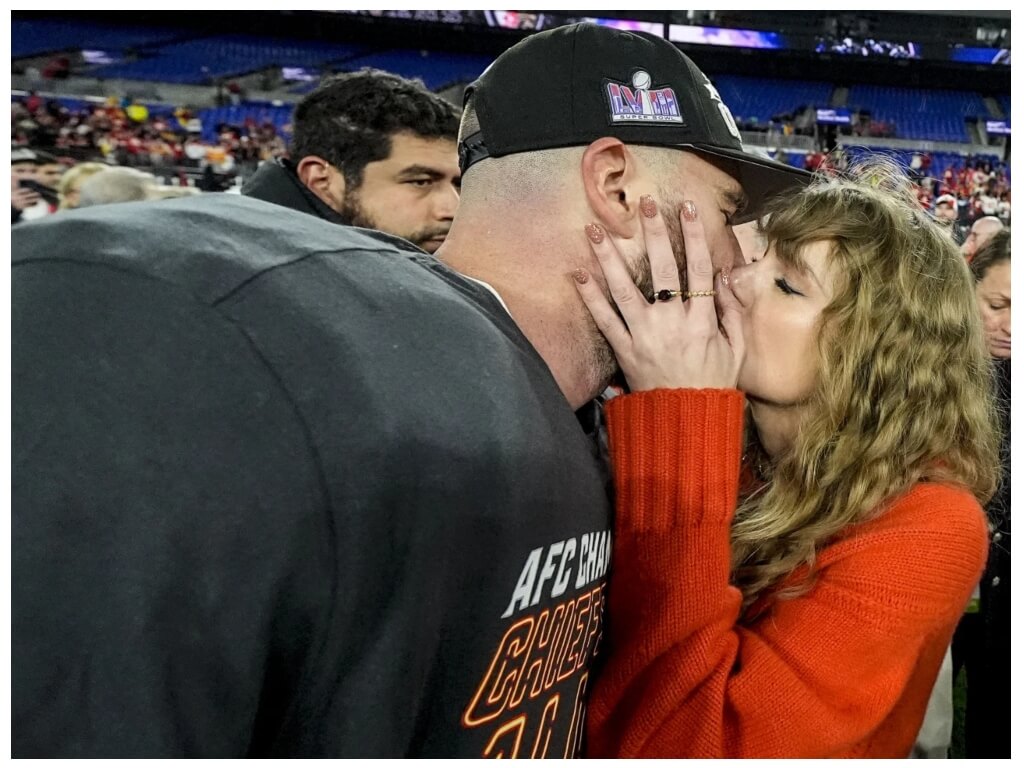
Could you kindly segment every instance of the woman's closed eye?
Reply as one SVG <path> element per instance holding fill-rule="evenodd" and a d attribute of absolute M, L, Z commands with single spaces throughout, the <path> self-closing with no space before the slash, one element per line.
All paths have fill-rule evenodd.
<path fill-rule="evenodd" d="M 791 286 L 784 277 L 779 277 L 775 279 L 775 283 L 781 292 L 788 295 L 795 295 L 804 296 L 804 294 Z"/>

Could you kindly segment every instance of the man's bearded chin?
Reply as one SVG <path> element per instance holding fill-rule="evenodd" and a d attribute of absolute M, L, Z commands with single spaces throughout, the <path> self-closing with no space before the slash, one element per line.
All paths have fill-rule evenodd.
<path fill-rule="evenodd" d="M 424 250 L 433 253 L 439 248 L 442 243 L 438 238 L 444 239 L 448 234 L 449 230 L 449 226 L 438 226 L 421 230 L 408 235 L 404 235 L 405 239 L 409 240 Z"/>
<path fill-rule="evenodd" d="M 357 192 L 346 193 L 341 209 L 338 213 L 347 225 L 385 232 L 361 206 Z M 443 238 L 447 236 L 450 225 L 438 225 L 409 233 L 388 233 L 404 238 L 429 253 L 433 253 L 440 247 L 441 243 L 437 238 Z"/>

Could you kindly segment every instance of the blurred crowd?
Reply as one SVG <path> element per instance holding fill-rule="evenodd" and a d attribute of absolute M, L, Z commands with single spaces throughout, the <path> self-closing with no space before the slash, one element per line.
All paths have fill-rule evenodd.
<path fill-rule="evenodd" d="M 215 191 L 228 189 L 236 176 L 240 181 L 251 176 L 262 162 L 287 156 L 286 135 L 270 120 L 259 122 L 250 117 L 238 124 L 222 123 L 214 127 L 215 141 L 203 140 L 204 127 L 199 116 L 184 106 L 159 112 L 131 99 L 109 98 L 102 103 L 73 106 L 32 93 L 23 99 L 12 101 L 12 221 L 30 220 L 67 205 L 67 194 L 77 195 L 77 186 L 98 169 L 113 166 L 150 169 L 158 175 L 137 174 L 132 190 L 161 187 L 160 176 L 176 187 Z M 914 153 L 908 169 L 916 183 L 921 206 L 951 224 L 951 233 L 960 245 L 966 240 L 972 225 L 981 218 L 996 217 L 1006 226 L 1010 223 L 1011 198 L 1008 165 L 985 158 L 965 157 L 962 163 L 946 167 L 940 176 L 932 171 L 933 158 L 928 152 Z M 851 159 L 841 148 L 828 153 L 818 151 L 806 154 L 803 166 L 810 171 L 843 172 Z M 884 135 L 886 126 L 871 126 L 871 135 Z M 784 123 L 785 132 L 793 132 L 792 124 Z M 66 170 L 68 180 L 60 182 Z"/>
<path fill-rule="evenodd" d="M 962 245 L 972 224 L 985 217 L 995 217 L 1008 227 L 1011 219 L 1011 197 L 1009 169 L 1007 163 L 967 155 L 962 161 L 946 167 L 940 176 L 932 171 L 933 159 L 929 152 L 913 153 L 907 169 L 915 184 L 918 198 L 923 208 L 946 220 L 952 219 L 954 239 Z M 806 170 L 830 173 L 840 173 L 846 170 L 851 159 L 849 154 L 840 148 L 828 153 L 818 151 L 805 155 Z"/>
<path fill-rule="evenodd" d="M 242 167 L 254 169 L 259 162 L 284 155 L 287 144 L 271 121 L 258 122 L 250 118 L 238 125 L 224 124 L 215 126 L 216 141 L 203 140 L 204 125 L 196 114 L 185 107 L 159 112 L 133 100 L 109 98 L 105 103 L 70 107 L 56 100 L 47 100 L 34 93 L 24 99 L 12 102 L 12 143 L 16 146 L 42 149 L 54 154 L 83 158 L 91 155 L 117 165 L 166 167 L 179 166 L 203 169 L 209 165 L 217 172 L 228 173 Z"/>
<path fill-rule="evenodd" d="M 13 147 L 11 159 L 11 194 L 12 224 L 36 220 L 62 210 L 101 204 L 161 199 L 196 194 L 203 190 L 203 185 L 190 185 L 183 176 L 176 184 L 166 184 L 154 175 L 134 168 L 90 161 L 77 163 L 71 158 L 60 158 L 45 151 L 26 148 Z"/>

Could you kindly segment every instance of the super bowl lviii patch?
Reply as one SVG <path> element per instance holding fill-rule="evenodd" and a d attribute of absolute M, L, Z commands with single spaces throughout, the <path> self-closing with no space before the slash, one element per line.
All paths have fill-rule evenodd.
<path fill-rule="evenodd" d="M 629 122 L 680 124 L 684 122 L 675 93 L 671 87 L 651 87 L 651 76 L 645 70 L 637 70 L 632 76 L 630 85 L 609 80 L 604 81 L 610 109 L 610 119 L 612 123 Z"/>

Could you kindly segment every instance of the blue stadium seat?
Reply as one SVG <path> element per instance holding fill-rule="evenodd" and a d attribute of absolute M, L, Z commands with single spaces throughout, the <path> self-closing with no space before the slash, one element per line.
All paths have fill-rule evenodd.
<path fill-rule="evenodd" d="M 1011 119 L 1011 103 L 1009 95 L 1004 95 L 997 98 L 998 102 L 1007 120 Z"/>
<path fill-rule="evenodd" d="M 123 25 L 109 26 L 97 23 L 42 19 L 13 19 L 11 27 L 12 59 L 61 51 L 89 49 L 120 51 L 180 39 L 193 34 L 181 30 L 140 26 L 127 26 Z"/>
<path fill-rule="evenodd" d="M 152 56 L 131 62 L 100 67 L 90 73 L 94 77 L 109 79 L 113 78 L 195 84 L 210 83 L 213 79 L 236 76 L 275 66 L 290 66 L 312 68 L 323 68 L 334 62 L 350 58 L 364 52 L 364 46 L 255 37 L 246 35 L 225 35 L 194 40 L 163 46 L 155 50 Z"/>
<path fill-rule="evenodd" d="M 342 66 L 334 68 L 338 71 L 353 71 L 366 67 L 379 68 L 409 78 L 420 78 L 428 89 L 436 91 L 452 84 L 476 79 L 491 62 L 494 57 L 449 52 L 408 50 L 391 50 L 370 54 L 346 61 Z M 310 91 L 316 85 L 307 85 L 298 92 Z"/>
<path fill-rule="evenodd" d="M 897 136 L 904 138 L 961 142 L 970 141 L 964 120 L 985 116 L 989 112 L 981 96 L 975 92 L 914 89 L 879 86 L 856 85 L 850 88 L 848 103 L 851 108 L 870 111 L 873 119 L 891 123 L 896 126 Z"/>
<path fill-rule="evenodd" d="M 826 82 L 777 80 L 727 75 L 720 75 L 712 78 L 724 102 L 729 108 L 738 122 L 755 120 L 759 123 L 767 123 L 774 115 L 791 113 L 800 106 L 827 106 L 834 86 Z"/>
<path fill-rule="evenodd" d="M 292 105 L 283 106 L 249 105 L 243 104 L 203 109 L 196 114 L 202 123 L 202 138 L 207 141 L 217 141 L 217 126 L 225 123 L 237 126 L 243 125 L 250 118 L 258 124 L 269 121 L 276 127 L 278 134 L 288 133 L 282 129 L 291 121 Z"/>

